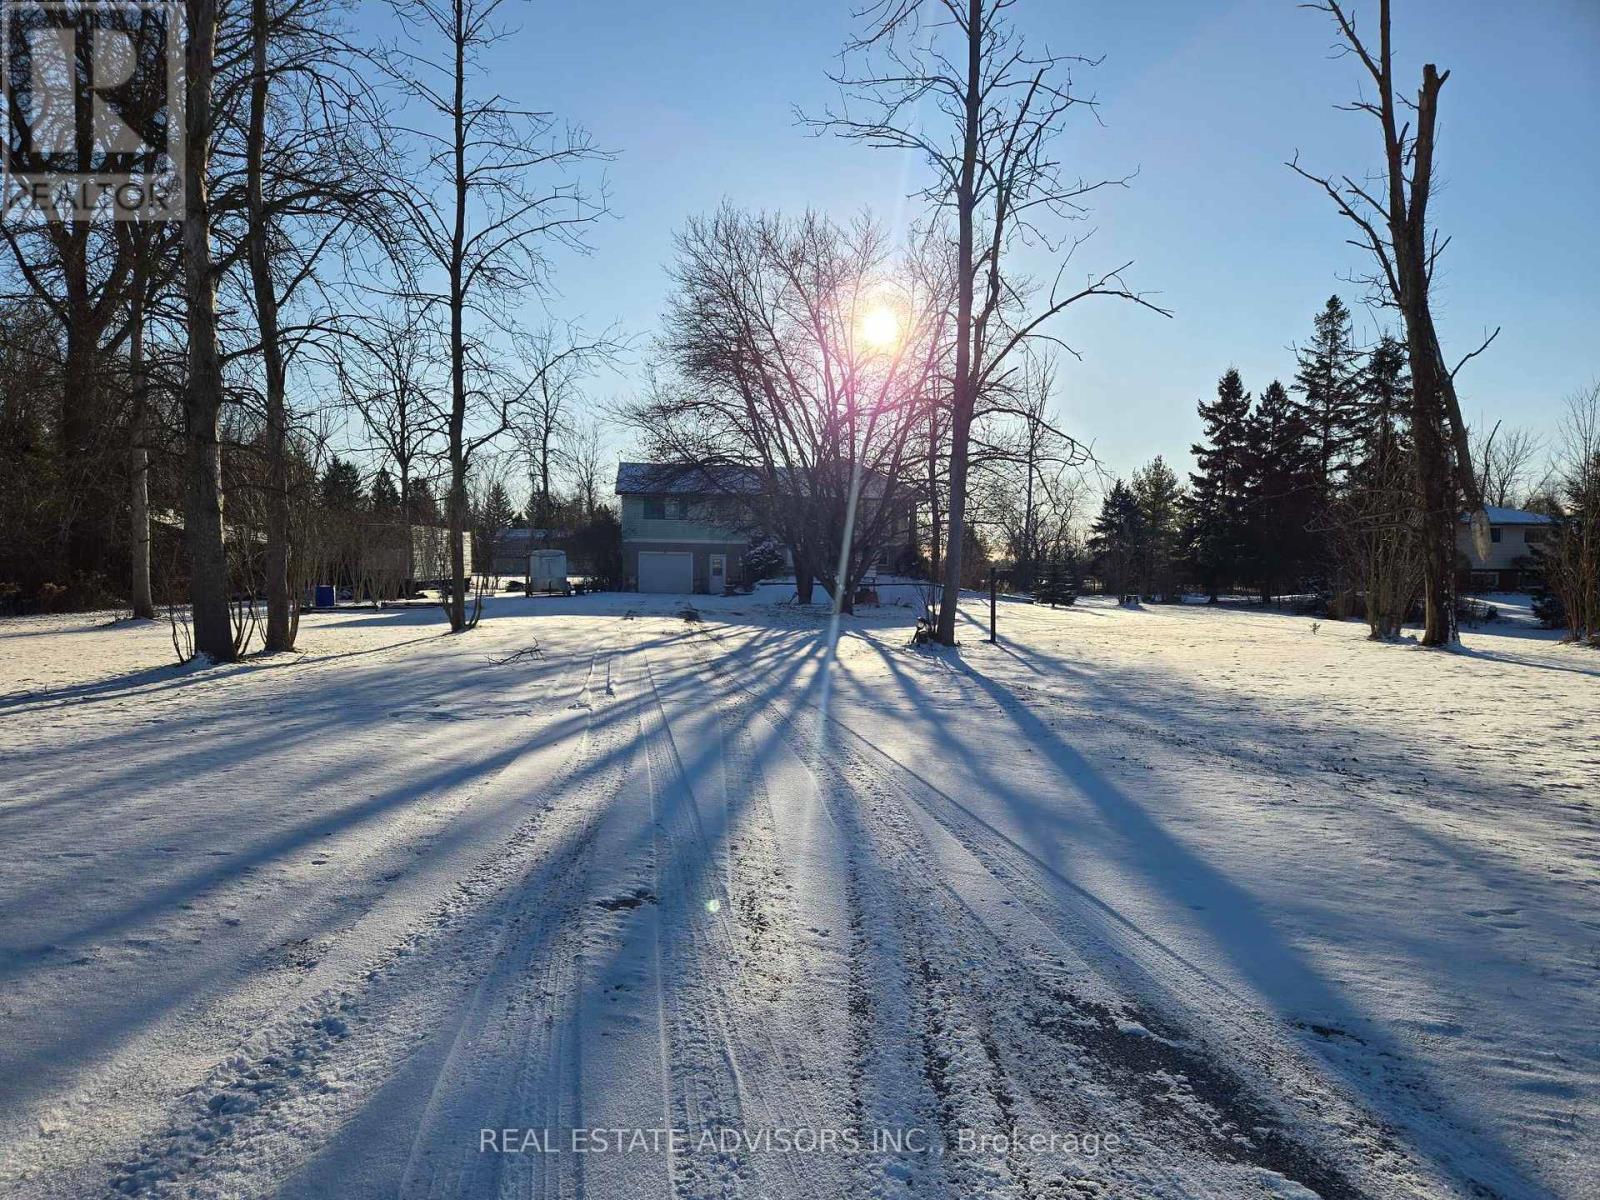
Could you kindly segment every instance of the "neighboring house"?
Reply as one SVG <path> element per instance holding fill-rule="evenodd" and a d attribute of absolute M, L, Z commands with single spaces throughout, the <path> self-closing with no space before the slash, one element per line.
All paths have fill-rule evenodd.
<path fill-rule="evenodd" d="M 1552 519 L 1544 514 L 1509 508 L 1491 506 L 1486 508 L 1491 534 L 1490 554 L 1486 559 L 1477 553 L 1467 516 L 1462 516 L 1456 534 L 1458 577 L 1458 588 L 1464 591 L 1508 591 L 1522 589 L 1538 583 L 1543 577 L 1538 565 L 1539 548 L 1550 531 Z"/>
<path fill-rule="evenodd" d="M 741 583 L 742 558 L 756 530 L 751 529 L 740 498 L 761 495 L 763 481 L 755 470 L 734 466 L 694 468 L 674 464 L 620 463 L 615 490 L 621 501 L 623 572 L 640 592 L 689 593 L 721 593 L 726 586 Z M 878 565 L 892 565 L 903 557 L 914 536 L 913 504 L 908 498 L 885 534 L 886 546 L 878 553 Z M 886 489 L 881 479 L 871 477 L 862 485 L 862 505 L 880 504 Z M 791 569 L 794 563 L 787 547 L 784 560 Z"/>
<path fill-rule="evenodd" d="M 754 473 L 735 468 L 689 469 L 658 464 L 620 463 L 615 490 L 620 500 L 624 573 L 640 592 L 720 594 L 728 585 L 740 582 L 741 558 L 751 539 L 737 517 L 735 497 L 759 492 L 759 481 Z"/>

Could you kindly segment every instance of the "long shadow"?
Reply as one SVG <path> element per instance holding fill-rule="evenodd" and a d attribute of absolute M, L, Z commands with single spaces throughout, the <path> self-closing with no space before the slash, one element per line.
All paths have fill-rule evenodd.
<path fill-rule="evenodd" d="M 586 719 L 581 715 L 564 719 L 530 742 L 513 742 L 492 755 L 449 766 L 426 777 L 405 782 L 362 803 L 331 812 L 260 843 L 211 870 L 195 872 L 147 895 L 143 902 L 105 916 L 44 947 L 25 947 L 0 959 L 0 978 L 14 978 L 38 963 L 44 953 L 105 936 L 140 923 L 272 860 L 283 858 L 327 836 L 369 825 L 398 809 L 449 788 L 472 788 L 476 779 L 489 779 L 517 758 L 575 735 L 573 725 Z M 175 984 L 167 973 L 148 981 L 159 985 L 159 991 L 143 994 L 131 1006 L 120 996 L 111 1019 L 92 1019 L 87 1028 L 75 1027 L 69 1044 L 51 1044 L 30 1076 L 60 1075 L 111 1051 L 179 1004 L 193 1004 L 222 978 L 237 972 L 273 948 L 259 941 L 252 954 L 228 956 L 211 969 L 180 976 Z M 445 854 L 478 838 L 482 829 L 502 823 L 513 810 L 531 810 L 536 794 L 476 797 L 470 809 L 441 831 L 420 830 L 415 836 L 427 845 L 430 857 Z M 580 791 L 587 779 L 605 769 L 610 757 L 599 756 L 579 770 L 563 773 L 561 779 Z M 319 895 L 324 920 L 336 919 L 342 911 L 340 895 Z M 623 719 L 620 711 L 601 720 Z"/>
<path fill-rule="evenodd" d="M 249 677 L 260 672 L 299 668 L 309 670 L 342 661 L 390 652 L 437 639 L 440 635 L 430 635 L 367 649 L 304 657 L 296 655 L 253 656 L 235 664 L 204 665 L 197 663 L 164 665 L 110 678 L 53 689 L 0 696 L 0 711 L 30 712 L 63 705 L 129 698 L 145 698 L 164 692 L 180 690 L 199 684 Z"/>
<path fill-rule="evenodd" d="M 1319 970 L 1307 956 L 1284 940 L 1255 896 L 1175 838 L 1132 796 L 1120 789 L 1018 697 L 955 654 L 948 660 L 1009 719 L 1026 743 L 1048 752 L 1053 764 L 1111 827 L 1130 843 L 1145 849 L 1143 877 L 1158 891 L 1180 906 L 1193 897 L 1174 888 L 1174 879 L 1190 879 L 1208 894 L 1214 910 L 1228 915 L 1230 929 L 1219 945 L 1262 997 L 1275 998 L 1284 979 L 1295 980 L 1304 999 L 1321 1015 L 1362 1028 L 1369 1050 L 1423 1073 L 1405 1045 L 1364 1019 L 1352 1000 Z M 967 770 L 1026 827 L 1036 826 L 1041 818 L 1062 829 L 1060 817 L 1041 808 L 1037 798 L 1022 795 L 956 734 L 938 708 L 921 702 L 914 683 L 880 650 L 910 702 L 931 725 L 947 731 L 937 742 L 960 757 Z M 1514 1151 L 1449 1098 L 1419 1083 L 1413 1086 L 1423 1093 L 1419 1110 L 1441 1115 L 1469 1139 L 1488 1174 L 1505 1175 L 1498 1187 L 1510 1186 L 1514 1194 L 1544 1195 L 1530 1180 Z M 1381 1119 L 1393 1098 L 1364 1075 L 1323 1058 Z M 1415 1149 L 1467 1186 L 1482 1186 L 1453 1158 L 1447 1158 L 1438 1146 Z M 994 831 L 994 825 L 908 767 L 907 771 L 973 820 Z M 1081 895 L 1087 891 L 1058 868 L 1023 850 L 1055 880 Z M 1176 952 L 1139 931 L 1140 937 L 1201 974 L 1205 972 Z M 1103 901 L 1092 897 L 1095 906 L 1125 926 L 1133 924 Z"/>
<path fill-rule="evenodd" d="M 1459 652 L 1463 657 L 1472 658 L 1535 669 L 1574 674 L 1600 679 L 1600 655 L 1596 655 L 1596 662 L 1592 665 L 1569 665 L 1531 658 L 1520 657 L 1513 654 L 1476 647 L 1463 647 Z"/>
<path fill-rule="evenodd" d="M 345 734 L 372 727 L 405 728 L 395 720 L 404 711 L 427 707 L 470 709 L 473 719 L 492 717 L 497 700 L 485 699 L 483 672 L 491 668 L 477 658 L 443 657 L 423 664 L 411 663 L 400 691 L 390 673 L 374 663 L 363 677 L 339 680 L 339 686 L 320 699 L 311 679 L 296 673 L 274 675 L 277 695 L 253 695 L 249 706 L 236 703 L 230 684 L 252 676 L 238 672 L 217 678 L 218 688 L 206 692 L 198 705 L 189 705 L 160 732 L 144 731 L 149 741 L 130 745 L 128 728 L 114 725 L 101 737 L 78 738 L 69 746 L 51 745 L 6 755 L 13 775 L 25 773 L 39 783 L 49 778 L 48 763 L 56 759 L 75 786 L 52 801 L 0 804 L 0 823 L 42 803 L 84 806 L 94 799 L 78 785 L 81 762 L 102 754 L 119 766 L 98 769 L 94 782 L 97 794 L 132 783 L 146 791 L 159 780 L 212 771 L 222 750 L 233 763 L 248 762 L 263 751 L 286 751 L 302 738 L 324 736 L 334 728 Z M 185 736 L 176 725 L 204 727 L 205 737 L 186 739 L 186 748 L 173 754 L 166 739 Z M 575 649 L 561 661 L 582 659 L 583 652 Z M 472 654 L 478 647 L 462 644 L 462 651 Z"/>

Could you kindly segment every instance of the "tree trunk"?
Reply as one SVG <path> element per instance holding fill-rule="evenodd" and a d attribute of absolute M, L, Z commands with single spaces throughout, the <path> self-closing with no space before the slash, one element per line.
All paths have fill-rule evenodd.
<path fill-rule="evenodd" d="M 247 152 L 247 202 L 249 213 L 248 260 L 258 317 L 265 388 L 267 472 L 265 574 L 267 617 L 264 649 L 269 653 L 293 650 L 294 630 L 289 574 L 288 428 L 285 393 L 285 369 L 280 338 L 277 295 L 271 273 L 268 241 L 269 229 L 264 194 L 264 167 L 268 89 L 267 57 L 269 26 L 267 0 L 252 0 L 252 71 Z"/>
<path fill-rule="evenodd" d="M 186 51 L 186 101 L 185 216 L 183 250 L 189 345 L 189 376 L 185 393 L 187 469 L 186 544 L 188 549 L 194 650 L 217 661 L 232 661 L 237 655 L 229 613 L 229 582 L 224 530 L 220 432 L 220 416 L 224 396 L 221 358 L 218 344 L 215 281 L 210 242 L 210 203 L 208 181 L 213 112 L 213 72 L 218 0 L 186 0 L 190 39 Z"/>
<path fill-rule="evenodd" d="M 1455 489 L 1451 485 L 1448 460 L 1439 423 L 1439 410 L 1435 372 L 1413 353 L 1413 433 L 1416 463 L 1416 497 L 1421 519 L 1421 554 L 1423 570 L 1424 627 L 1420 644 L 1430 647 L 1448 645 L 1457 639 L 1454 604 L 1454 565 Z"/>
<path fill-rule="evenodd" d="M 956 190 L 958 229 L 957 268 L 956 359 L 952 391 L 952 406 L 949 504 L 943 590 L 935 637 L 943 645 L 954 645 L 961 572 L 962 548 L 964 533 L 970 428 L 976 400 L 975 391 L 979 365 L 973 361 L 974 255 L 977 156 L 981 102 L 984 13 L 983 0 L 968 0 L 968 59 L 965 85 L 962 159 Z"/>
<path fill-rule="evenodd" d="M 942 578 L 942 525 L 939 506 L 938 473 L 939 441 L 937 427 L 937 412 L 930 417 L 930 429 L 928 453 L 928 500 L 929 504 L 930 550 L 929 559 L 930 563 L 929 578 L 936 581 Z"/>
<path fill-rule="evenodd" d="M 538 528 L 548 528 L 551 520 L 550 431 L 547 424 L 541 431 L 539 512 L 537 518 Z"/>
<path fill-rule="evenodd" d="M 147 393 L 143 340 L 144 304 L 144 283 L 142 276 L 135 282 L 132 298 L 129 330 L 130 346 L 130 374 L 133 394 L 130 418 L 129 469 L 130 554 L 131 564 L 130 605 L 134 617 L 151 618 L 155 617 L 150 568 L 150 528 L 148 494 L 149 467 Z"/>
<path fill-rule="evenodd" d="M 102 564 L 99 541 L 88 514 L 94 510 L 84 493 L 97 486 L 92 471 L 98 348 L 98 337 L 92 318 L 84 235 L 78 222 L 71 222 L 72 231 L 61 251 L 63 298 L 67 314 L 61 416 L 58 435 L 61 459 L 73 484 L 65 530 L 66 568 L 73 587 L 93 574 Z"/>
<path fill-rule="evenodd" d="M 794 560 L 796 577 L 796 596 L 798 604 L 807 605 L 812 603 L 814 591 L 814 577 L 807 561 L 797 547 L 791 547 L 791 552 Z"/>
<path fill-rule="evenodd" d="M 454 158 L 455 216 L 450 267 L 450 335 L 452 396 L 448 430 L 451 477 L 449 497 L 449 521 L 452 577 L 449 590 L 448 611 L 451 631 L 458 634 L 467 628 L 465 605 L 466 586 L 464 544 L 466 517 L 466 468 L 465 433 L 466 397 L 464 331 L 465 286 L 464 263 L 469 192 L 466 162 L 467 119 L 465 95 L 467 33 L 459 0 L 455 6 L 454 71 Z"/>
<path fill-rule="evenodd" d="M 410 600 L 415 586 L 414 540 L 412 529 L 413 521 L 410 476 L 410 457 L 397 458 L 397 465 L 400 475 L 401 520 L 404 539 L 404 599 Z"/>

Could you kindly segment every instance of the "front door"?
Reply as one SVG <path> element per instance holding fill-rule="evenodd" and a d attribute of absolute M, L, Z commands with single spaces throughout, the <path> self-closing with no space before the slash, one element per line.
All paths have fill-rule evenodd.
<path fill-rule="evenodd" d="M 713 595 L 721 594 L 725 589 L 726 555 L 709 555 L 709 586 L 708 591 Z"/>

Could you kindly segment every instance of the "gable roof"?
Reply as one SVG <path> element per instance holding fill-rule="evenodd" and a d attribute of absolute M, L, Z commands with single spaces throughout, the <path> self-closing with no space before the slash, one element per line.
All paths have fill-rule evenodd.
<path fill-rule="evenodd" d="M 1484 510 L 1491 526 L 1524 526 L 1553 524 L 1552 518 L 1545 514 L 1512 508 L 1495 506 L 1486 506 Z M 1471 514 L 1464 514 L 1458 519 L 1463 523 L 1469 523 Z"/>
<path fill-rule="evenodd" d="M 719 465 L 697 466 L 682 464 L 620 462 L 618 470 L 615 491 L 617 495 L 755 495 L 762 491 L 760 476 L 755 470 L 737 465 Z"/>
<path fill-rule="evenodd" d="M 618 469 L 615 493 L 620 495 L 735 496 L 762 496 L 766 490 L 763 473 L 756 468 L 735 464 L 709 464 L 702 466 L 672 463 L 639 463 L 621 462 Z M 805 471 L 793 471 L 781 466 L 775 469 L 779 488 L 785 492 L 802 493 L 810 489 L 811 480 Z M 861 477 L 861 496 L 880 499 L 890 491 L 890 486 L 881 472 L 865 467 Z"/>

